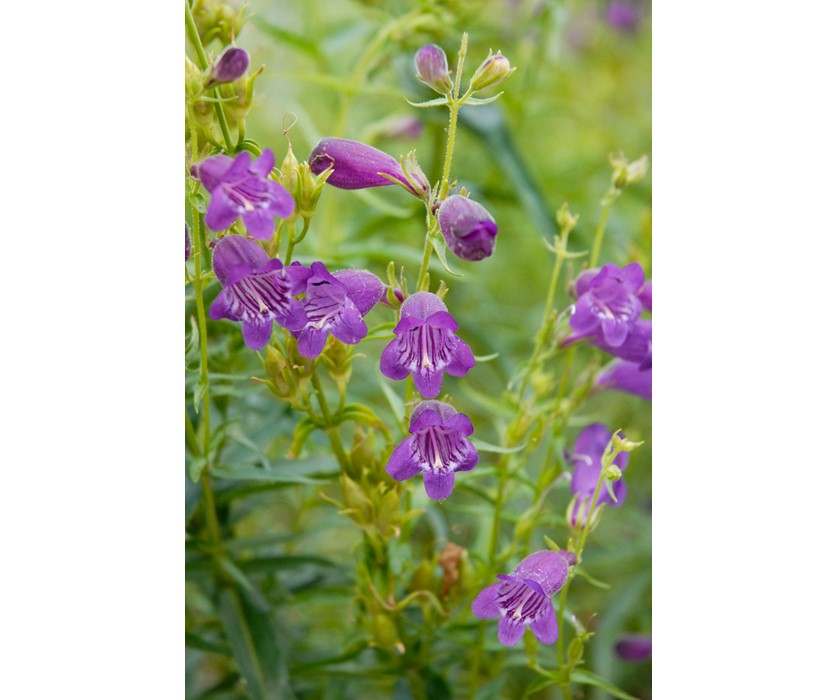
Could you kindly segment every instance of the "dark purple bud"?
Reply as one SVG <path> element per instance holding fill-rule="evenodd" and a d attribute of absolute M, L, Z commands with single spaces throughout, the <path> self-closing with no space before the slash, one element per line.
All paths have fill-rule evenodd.
<path fill-rule="evenodd" d="M 417 197 L 423 198 L 426 194 L 427 180 L 415 160 L 408 163 L 411 178 L 407 176 L 405 168 L 391 156 L 369 145 L 351 140 L 336 138 L 327 138 L 322 140 L 314 147 L 308 159 L 313 174 L 318 175 L 331 167 L 333 171 L 328 178 L 328 184 L 343 189 L 359 189 L 399 184 Z"/>
<path fill-rule="evenodd" d="M 233 82 L 243 76 L 246 72 L 250 63 L 249 55 L 245 50 L 233 47 L 228 47 L 218 59 L 212 69 L 209 81 L 207 82 L 206 87 L 211 87 L 215 85 Z"/>
<path fill-rule="evenodd" d="M 460 195 L 454 195 L 442 201 L 437 216 L 441 231 L 450 250 L 459 257 L 466 260 L 477 261 L 487 257 L 493 253 L 498 229 L 494 219 L 485 208 L 476 202 Z"/>
<path fill-rule="evenodd" d="M 447 95 L 452 90 L 453 86 L 450 76 L 446 55 L 442 48 L 436 45 L 425 45 L 415 53 L 415 63 L 417 71 L 417 78 L 440 94 Z"/>
<path fill-rule="evenodd" d="M 624 635 L 615 643 L 615 651 L 617 655 L 625 661 L 637 663 L 645 661 L 651 657 L 652 649 L 652 640 L 651 636 L 645 635 Z"/>

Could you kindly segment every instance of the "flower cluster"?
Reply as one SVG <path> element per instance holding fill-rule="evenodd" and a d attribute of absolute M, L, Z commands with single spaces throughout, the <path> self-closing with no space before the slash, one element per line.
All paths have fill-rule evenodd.
<path fill-rule="evenodd" d="M 578 341 L 585 341 L 602 349 L 618 359 L 603 370 L 597 378 L 597 384 L 607 388 L 614 388 L 651 400 L 652 388 L 652 321 L 641 317 L 643 310 L 651 311 L 652 301 L 651 280 L 647 283 L 641 266 L 635 262 L 620 268 L 611 262 L 599 269 L 589 270 L 580 274 L 575 281 L 573 290 L 578 299 L 572 307 L 569 322 L 572 333 L 563 341 L 562 346 Z"/>
<path fill-rule="evenodd" d="M 330 275 L 322 263 L 316 262 L 309 268 L 296 263 L 286 267 L 277 259 L 271 259 L 259 244 L 242 236 L 227 236 L 218 241 L 213 250 L 213 269 L 223 288 L 210 307 L 209 314 L 213 321 L 224 318 L 241 323 L 245 345 L 254 350 L 262 349 L 270 341 L 274 320 L 299 339 L 299 351 L 305 357 L 316 358 L 322 351 L 329 333 L 345 344 L 358 344 L 368 331 L 362 317 L 380 300 L 385 287 L 374 274 L 361 270 L 342 270 Z M 303 294 L 307 295 L 301 301 L 293 297 Z"/>

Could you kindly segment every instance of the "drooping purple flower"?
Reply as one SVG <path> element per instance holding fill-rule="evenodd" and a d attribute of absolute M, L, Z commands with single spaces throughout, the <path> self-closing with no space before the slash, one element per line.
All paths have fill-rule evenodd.
<path fill-rule="evenodd" d="M 408 297 L 401 308 L 400 321 L 393 330 L 397 337 L 386 346 L 380 359 L 380 369 L 383 375 L 394 380 L 400 380 L 412 375 L 417 389 L 424 399 L 436 398 L 441 389 L 444 372 L 457 377 L 465 376 L 476 363 L 472 352 L 468 345 L 454 335 L 458 325 L 440 298 L 430 292 L 418 292 Z"/>
<path fill-rule="evenodd" d="M 631 362 L 640 363 L 640 369 L 645 369 L 651 367 L 652 320 L 638 319 L 626 337 L 625 341 L 619 346 L 610 345 L 605 339 L 602 331 L 597 331 L 594 336 L 588 338 L 588 342 L 618 358 Z M 563 345 L 571 341 L 572 336 L 564 341 Z"/>
<path fill-rule="evenodd" d="M 624 635 L 615 643 L 615 651 L 618 656 L 624 660 L 629 662 L 636 663 L 645 661 L 651 658 L 652 650 L 652 637 L 648 635 Z"/>
<path fill-rule="evenodd" d="M 609 24 L 618 31 L 624 34 L 628 34 L 633 33 L 636 29 L 640 19 L 640 14 L 639 9 L 635 3 L 624 0 L 612 0 L 607 9 L 606 17 Z"/>
<path fill-rule="evenodd" d="M 206 87 L 232 82 L 243 76 L 246 72 L 249 66 L 250 61 L 248 53 L 245 50 L 235 47 L 230 46 L 224 51 L 213 66 L 210 77 L 206 85 Z"/>
<path fill-rule="evenodd" d="M 430 187 L 426 177 L 413 157 L 405 160 L 407 174 L 395 158 L 369 145 L 350 140 L 338 138 L 324 138 L 316 145 L 309 156 L 309 163 L 313 174 L 317 175 L 332 167 L 333 171 L 328 178 L 328 184 L 343 189 L 361 189 L 395 184 L 391 178 L 396 180 L 417 197 L 423 198 Z"/>
<path fill-rule="evenodd" d="M 523 638 L 526 627 L 530 626 L 536 638 L 544 644 L 554 644 L 558 638 L 558 624 L 551 598 L 566 583 L 569 567 L 576 563 L 575 555 L 566 551 L 541 550 L 525 558 L 510 575 L 498 574 L 500 581 L 484 588 L 472 603 L 472 611 L 478 618 L 485 619 L 500 616 L 498 628 L 498 639 L 503 646 L 513 646 Z"/>
<path fill-rule="evenodd" d="M 228 236 L 223 238 L 214 246 L 212 262 L 214 271 L 222 286 L 221 291 L 210 307 L 209 316 L 213 321 L 224 318 L 242 323 L 242 330 L 245 343 L 250 349 L 259 350 L 270 341 L 274 321 L 291 331 L 301 331 L 306 325 L 308 320 L 303 305 L 292 297 L 303 292 L 305 285 L 305 280 L 312 272 L 306 268 L 284 268 L 279 260 L 270 258 L 257 243 L 242 236 Z"/>
<path fill-rule="evenodd" d="M 251 163 L 249 152 L 242 152 L 234 159 L 224 155 L 212 156 L 192 166 L 192 175 L 199 178 L 204 186 L 212 194 L 205 218 L 206 226 L 215 231 L 221 231 L 230 227 L 240 215 L 248 231 L 253 237 L 262 240 L 269 240 L 274 235 L 274 217 L 286 218 L 293 213 L 296 205 L 292 196 L 279 184 L 268 177 L 274 165 L 275 160 L 271 149 L 265 149 L 259 157 Z"/>
<path fill-rule="evenodd" d="M 595 504 L 593 498 L 602 468 L 602 456 L 611 439 L 613 433 L 603 423 L 594 423 L 582 430 L 574 445 L 573 451 L 568 457 L 573 466 L 570 490 L 574 497 L 569 513 L 569 520 L 572 527 L 583 527 L 593 510 L 603 504 L 618 506 L 622 504 L 626 495 L 626 487 L 623 479 L 612 482 L 616 503 L 611 497 L 604 483 L 601 487 Z M 622 471 L 627 467 L 629 452 L 620 452 L 612 462 Z"/>
<path fill-rule="evenodd" d="M 308 358 L 315 358 L 323 351 L 329 333 L 343 343 L 354 345 L 367 335 L 367 327 L 363 318 L 381 298 L 386 286 L 373 274 L 364 270 L 340 270 L 331 275 L 320 261 L 311 264 L 311 274 L 306 281 L 306 295 L 302 301 L 308 320 L 304 328 L 293 333 L 298 340 L 298 348 L 301 355 Z M 288 269 L 296 268 L 296 263 Z"/>
<path fill-rule="evenodd" d="M 596 384 L 607 389 L 613 389 L 631 394 L 650 401 L 652 400 L 652 368 L 640 369 L 640 363 L 634 363 L 619 359 L 615 359 L 604 368 L 598 375 L 596 379 Z"/>
<path fill-rule="evenodd" d="M 423 472 L 425 490 L 429 498 L 440 500 L 447 498 L 453 490 L 455 472 L 472 470 L 478 461 L 478 453 L 473 444 L 466 438 L 473 433 L 473 427 L 466 414 L 460 414 L 449 404 L 437 401 L 422 401 L 411 414 L 409 430 L 410 436 L 401 442 L 391 456 L 386 466 L 387 473 L 397 481 L 403 481 Z"/>
<path fill-rule="evenodd" d="M 439 93 L 445 95 L 449 93 L 453 87 L 446 55 L 443 49 L 436 45 L 427 45 L 420 48 L 416 53 L 414 58 L 418 79 Z"/>
<path fill-rule="evenodd" d="M 450 250 L 459 257 L 466 260 L 475 261 L 488 257 L 493 253 L 498 230 L 495 221 L 489 212 L 477 202 L 460 195 L 452 195 L 441 202 L 437 215 L 440 229 Z"/>
<path fill-rule="evenodd" d="M 638 293 L 638 297 L 645 309 L 651 312 L 652 310 L 652 280 L 648 280 Z"/>
<path fill-rule="evenodd" d="M 645 280 L 643 270 L 639 263 L 634 262 L 621 268 L 612 263 L 607 263 L 599 272 L 590 271 L 580 274 L 575 283 L 575 288 L 578 298 L 572 309 L 569 322 L 576 337 L 593 336 L 600 332 L 603 339 L 610 347 L 620 347 L 625 341 L 642 311 L 642 304 L 637 295 Z"/>

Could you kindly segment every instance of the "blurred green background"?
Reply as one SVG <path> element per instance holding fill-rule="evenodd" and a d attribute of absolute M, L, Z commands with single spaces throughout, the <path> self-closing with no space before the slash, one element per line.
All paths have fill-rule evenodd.
<path fill-rule="evenodd" d="M 448 112 L 413 109 L 404 99 L 427 100 L 436 95 L 414 78 L 413 53 L 426 42 L 442 45 L 453 69 L 462 32 L 469 32 L 467 77 L 490 50 L 503 52 L 519 70 L 501 86 L 505 94 L 491 107 L 463 109 L 452 173 L 495 217 L 500 231 L 494 256 L 477 264 L 449 257 L 449 265 L 464 277 L 452 277 L 434 261 L 432 290 L 440 277 L 452 288 L 445 300 L 476 355 L 499 354 L 461 380 L 444 382 L 458 410 L 470 414 L 479 439 L 499 444 L 502 413 L 489 399 L 500 396 L 520 363 L 528 357 L 540 322 L 553 259 L 543 244 L 556 233 L 555 212 L 565 202 L 582 217 L 570 240 L 570 250 L 588 250 L 599 218 L 599 202 L 610 184 L 609 153 L 651 157 L 651 7 L 638 2 L 636 27 L 617 27 L 608 21 L 609 3 L 506 1 L 482 2 L 284 2 L 252 0 L 237 44 L 250 52 L 253 67 L 266 66 L 257 84 L 246 135 L 282 158 L 287 148 L 282 126 L 297 122 L 287 134 L 300 161 L 321 137 L 338 136 L 368 142 L 395 156 L 413 149 L 432 183 L 440 177 Z M 223 459 L 234 480 L 218 479 L 220 516 L 236 537 L 238 560 L 266 608 L 249 611 L 280 641 L 283 681 L 299 698 L 410 698 L 416 695 L 400 676 L 419 673 L 430 698 L 462 697 L 460 658 L 474 637 L 475 624 L 465 600 L 422 667 L 384 673 L 378 650 L 367 648 L 353 608 L 354 550 L 360 535 L 319 493 L 336 496 L 335 466 L 317 434 L 299 463 L 284 462 L 297 417 L 248 377 L 264 374 L 256 354 L 243 351 L 239 329 L 226 323 L 210 323 L 210 364 L 216 420 L 231 421 Z M 651 698 L 651 663 L 630 665 L 614 657 L 613 642 L 624 632 L 651 632 L 651 406 L 638 398 L 608 391 L 586 401 L 572 419 L 564 441 L 569 448 L 580 428 L 597 420 L 647 443 L 630 457 L 626 505 L 606 512 L 585 553 L 587 571 L 612 587 L 604 591 L 577 578 L 570 595 L 570 608 L 595 634 L 586 652 L 587 667 L 638 698 Z M 320 259 L 330 268 L 364 266 L 384 279 L 388 261 L 404 267 L 412 289 L 425 235 L 422 205 L 396 187 L 352 192 L 326 187 L 308 236 L 297 250 L 303 262 Z M 187 557 L 187 698 L 248 697 L 224 649 L 207 567 L 191 551 Z M 412 533 L 411 547 L 396 550 L 394 565 L 406 571 L 450 541 L 466 548 L 480 572 L 490 526 L 488 505 L 464 487 L 441 505 L 429 501 L 416 483 L 412 506 L 427 509 Z M 651 278 L 651 171 L 644 181 L 626 190 L 612 209 L 600 262 L 640 261 Z M 386 340 L 365 342 L 354 365 L 349 394 L 389 415 L 379 387 L 378 358 Z M 478 697 L 519 698 L 533 678 L 523 647 L 507 652 L 503 669 Z M 568 534 L 563 517 L 569 498 L 566 482 L 551 491 L 533 549 L 543 548 L 542 533 L 563 544 Z M 247 481 L 247 469 L 282 464 L 286 480 Z M 387 135 L 393 124 L 412 117 L 422 122 L 419 137 Z M 531 496 L 521 490 L 505 510 L 510 524 L 532 504 Z M 595 348 L 581 348 L 575 359 L 578 370 L 609 359 Z M 187 480 L 187 519 L 199 521 L 200 489 Z M 393 318 L 386 309 L 375 309 L 366 320 L 371 327 Z M 555 666 L 555 650 L 540 648 L 539 659 L 543 666 Z M 602 691 L 578 686 L 576 697 L 604 698 Z M 556 687 L 532 694 L 535 699 L 560 697 Z M 542 464 L 536 451 L 526 469 L 536 475 Z M 477 470 L 475 480 L 490 485 L 493 479 Z M 482 455 L 480 467 L 492 465 L 496 455 Z M 219 288 L 213 284 L 205 297 L 211 302 Z"/>

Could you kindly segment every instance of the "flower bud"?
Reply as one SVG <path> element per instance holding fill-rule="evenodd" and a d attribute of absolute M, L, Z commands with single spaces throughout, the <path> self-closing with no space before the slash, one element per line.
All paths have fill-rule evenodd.
<path fill-rule="evenodd" d="M 565 202 L 557 214 L 557 222 L 563 235 L 568 234 L 575 228 L 579 218 L 578 214 L 574 216 L 570 212 L 568 204 Z"/>
<path fill-rule="evenodd" d="M 490 53 L 487 58 L 475 72 L 471 80 L 471 89 L 477 91 L 500 84 L 517 69 L 510 67 L 509 60 L 499 52 L 493 55 Z"/>
<path fill-rule="evenodd" d="M 210 77 L 206 84 L 207 88 L 220 84 L 229 83 L 241 78 L 246 72 L 250 63 L 249 55 L 245 50 L 233 47 L 228 47 L 221 55 L 212 67 Z"/>
<path fill-rule="evenodd" d="M 233 91 L 233 99 L 222 103 L 225 114 L 228 119 L 237 123 L 243 121 L 247 116 L 250 110 L 252 103 L 255 79 L 261 74 L 263 67 L 246 78 L 240 78 L 230 84 Z"/>
<path fill-rule="evenodd" d="M 405 649 L 404 645 L 399 638 L 397 629 L 391 617 L 383 613 L 377 613 L 372 619 L 370 626 L 370 630 L 372 638 L 372 642 L 375 646 L 388 651 L 393 649 L 397 650 L 400 654 L 404 653 Z"/>
<path fill-rule="evenodd" d="M 615 189 L 620 190 L 630 185 L 640 181 L 646 174 L 648 165 L 648 160 L 645 155 L 635 161 L 629 162 L 622 153 L 616 156 L 611 156 L 612 174 L 612 184 Z"/>
<path fill-rule="evenodd" d="M 433 590 L 435 583 L 435 572 L 436 566 L 435 562 L 424 559 L 414 571 L 409 586 L 409 591 L 429 590 Z"/>
<path fill-rule="evenodd" d="M 417 79 L 424 83 L 440 94 L 445 95 L 449 94 L 453 87 L 448 66 L 446 55 L 442 48 L 436 45 L 425 45 L 415 53 L 415 64 L 417 72 Z"/>
<path fill-rule="evenodd" d="M 497 233 L 497 226 L 493 218 L 486 209 L 476 202 L 461 195 L 454 195 L 442 201 L 437 214 L 440 229 L 450 250 L 459 257 L 466 260 L 477 261 L 490 256 L 494 250 Z"/>
<path fill-rule="evenodd" d="M 229 44 L 239 33 L 244 21 L 244 7 L 237 7 L 232 3 L 225 0 L 195 0 L 191 9 L 202 43 L 206 46 L 217 37 L 224 45 Z"/>
<path fill-rule="evenodd" d="M 619 480 L 622 476 L 622 472 L 619 467 L 612 463 L 605 471 L 606 478 L 610 481 L 615 481 Z"/>

